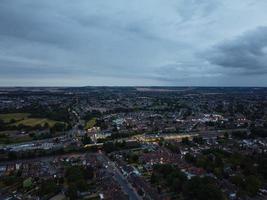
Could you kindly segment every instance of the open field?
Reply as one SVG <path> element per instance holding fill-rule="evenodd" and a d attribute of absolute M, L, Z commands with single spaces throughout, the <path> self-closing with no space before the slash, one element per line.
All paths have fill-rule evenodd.
<path fill-rule="evenodd" d="M 48 127 L 52 127 L 59 121 L 49 120 L 51 119 L 39 118 L 26 118 L 28 119 L 24 119 L 13 124 L 14 125 L 19 125 L 21 124 L 27 126 L 31 126 L 31 127 L 39 125 L 44 126 L 46 123 L 50 126 Z"/>
<path fill-rule="evenodd" d="M 5 124 L 6 123 L 9 123 L 10 126 L 16 126 L 21 125 L 33 127 L 39 125 L 44 126 L 46 123 L 50 126 L 48 127 L 52 127 L 57 123 L 63 123 L 63 122 L 52 120 L 45 118 L 31 118 L 29 113 L 10 113 L 6 114 L 0 114 L 0 120 L 3 120 Z"/>
<path fill-rule="evenodd" d="M 10 123 L 12 121 L 10 120 L 20 121 L 28 118 L 31 115 L 28 113 L 11 113 L 7 114 L 0 114 L 0 120 L 2 120 L 6 123 Z"/>
<path fill-rule="evenodd" d="M 96 122 L 96 118 L 93 118 L 87 122 L 85 126 L 85 129 L 89 129 L 93 127 L 94 125 L 95 127 Z"/>
<path fill-rule="evenodd" d="M 64 122 L 52 120 L 47 118 L 37 118 L 31 117 L 31 113 L 9 113 L 5 114 L 0 114 L 0 118 L 4 123 L 3 127 L 0 130 L 0 144 L 4 144 L 17 143 L 25 142 L 33 140 L 33 137 L 29 135 L 30 132 L 33 133 L 36 131 L 36 127 L 39 126 L 44 127 L 46 123 L 47 125 L 48 126 L 44 128 L 53 128 L 57 122 L 58 123 L 66 125 Z M 25 126 L 27 131 L 23 132 Z M 17 126 L 22 125 L 24 126 L 21 128 Z"/>

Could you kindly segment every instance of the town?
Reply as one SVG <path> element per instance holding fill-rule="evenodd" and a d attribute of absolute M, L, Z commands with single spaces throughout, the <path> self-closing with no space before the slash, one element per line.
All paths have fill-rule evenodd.
<path fill-rule="evenodd" d="M 175 199 L 188 200 L 262 200 L 267 199 L 267 88 L 202 87 L 56 87 L 0 88 L 0 199 L 11 200 L 59 200 L 92 199 L 167 200 Z"/>

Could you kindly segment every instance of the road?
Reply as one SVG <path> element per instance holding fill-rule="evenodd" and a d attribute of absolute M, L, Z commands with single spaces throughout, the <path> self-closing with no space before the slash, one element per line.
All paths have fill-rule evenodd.
<path fill-rule="evenodd" d="M 65 157 L 70 156 L 82 156 L 86 154 L 86 153 L 66 153 L 68 154 L 64 154 L 49 156 L 45 156 L 33 158 L 25 159 L 21 159 L 6 161 L 2 161 L 1 160 L 0 165 L 9 165 L 19 163 L 40 162 L 48 162 L 52 161 L 57 158 Z M 89 155 L 93 155 L 96 153 L 87 153 L 88 156 Z"/>
<path fill-rule="evenodd" d="M 141 199 L 135 190 L 125 177 L 124 177 L 116 166 L 115 163 L 110 160 L 107 156 L 102 153 L 87 153 L 87 155 L 88 155 L 92 154 L 97 155 L 98 160 L 105 166 L 109 173 L 114 174 L 114 177 L 117 182 L 118 182 L 124 192 L 129 195 L 129 199 L 132 200 L 141 200 Z M 4 165 L 20 163 L 25 162 L 41 162 L 39 161 L 45 162 L 49 162 L 53 160 L 58 157 L 69 156 L 73 155 L 77 156 L 81 156 L 86 154 L 84 153 L 72 153 L 70 154 L 65 154 L 57 156 L 37 157 L 39 158 L 28 159 L 16 160 L 10 161 L 0 162 L 0 165 Z M 0 194 L 1 196 L 1 192 Z"/>
<path fill-rule="evenodd" d="M 113 162 L 105 155 L 101 153 L 98 156 L 99 161 L 100 161 L 105 165 L 107 170 L 114 175 L 115 180 L 119 183 L 123 191 L 127 194 L 128 194 L 130 200 L 141 200 L 142 198 L 140 197 L 132 186 L 125 177 L 124 177 L 116 166 L 114 162 Z"/>
<path fill-rule="evenodd" d="M 167 140 L 182 140 L 182 138 L 190 138 L 198 136 L 202 136 L 204 138 L 212 138 L 223 135 L 226 132 L 231 133 L 235 131 L 248 131 L 248 129 L 244 128 L 240 128 L 236 129 L 231 129 L 213 130 L 200 131 L 190 132 L 185 134 L 185 133 L 166 134 L 153 135 L 153 134 L 148 135 L 134 136 L 132 137 L 138 140 L 136 141 L 145 142 L 152 142 L 161 138 L 163 138 Z"/>

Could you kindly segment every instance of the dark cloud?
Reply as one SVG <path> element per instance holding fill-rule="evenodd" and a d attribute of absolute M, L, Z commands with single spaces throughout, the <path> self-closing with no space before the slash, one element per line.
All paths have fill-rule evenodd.
<path fill-rule="evenodd" d="M 262 0 L 252 4 L 252 0 L 220 0 L 135 0 L 131 1 L 119 0 L 110 1 L 104 0 L 89 1 L 85 0 L 74 1 L 66 0 L 46 0 L 42 1 L 30 0 L 0 0 L 0 85 L 16 85 L 27 84 L 44 85 L 48 84 L 65 85 L 129 85 L 134 84 L 143 85 L 224 85 L 228 84 L 241 85 L 248 83 L 255 85 L 267 84 L 266 80 L 260 75 L 266 73 L 266 28 L 267 24 L 266 1 Z M 240 77 L 241 74 L 257 77 L 252 80 Z M 198 54 L 206 49 L 212 49 L 203 55 Z M 246 32 L 260 26 L 254 31 Z M 244 36 L 236 37 L 244 32 Z"/>
<path fill-rule="evenodd" d="M 226 41 L 215 46 L 209 51 L 207 53 L 208 60 L 213 64 L 221 66 L 225 68 L 232 68 L 238 71 L 238 73 L 249 75 L 254 74 L 258 74 L 267 73 L 267 27 L 260 27 L 252 31 L 247 32 L 240 36 L 232 40 Z"/>

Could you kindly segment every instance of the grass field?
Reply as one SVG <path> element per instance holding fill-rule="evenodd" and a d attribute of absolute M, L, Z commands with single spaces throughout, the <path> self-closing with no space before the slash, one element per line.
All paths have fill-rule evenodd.
<path fill-rule="evenodd" d="M 85 129 L 89 129 L 95 126 L 96 122 L 96 118 L 93 118 L 87 122 L 85 126 Z"/>
<path fill-rule="evenodd" d="M 48 127 L 53 127 L 57 121 L 47 119 L 43 118 L 26 118 L 28 119 L 24 119 L 15 123 L 14 125 L 17 125 L 21 124 L 27 126 L 31 126 L 31 127 L 39 125 L 44 126 L 45 122 L 46 123 L 50 126 Z"/>
<path fill-rule="evenodd" d="M 28 113 L 11 113 L 7 114 L 0 114 L 0 119 L 4 121 L 5 123 L 9 123 L 13 118 L 16 121 L 20 121 L 28 118 L 31 115 Z"/>
<path fill-rule="evenodd" d="M 7 144 L 16 143 L 27 142 L 33 140 L 33 139 L 26 131 L 26 134 L 22 133 L 18 134 L 18 130 L 22 130 L 20 129 L 16 130 L 18 125 L 23 125 L 27 127 L 31 127 L 33 127 L 33 130 L 31 128 L 28 130 L 33 131 L 34 131 L 36 126 L 41 125 L 39 126 L 43 126 L 47 123 L 50 128 L 53 128 L 56 123 L 66 124 L 64 122 L 58 121 L 53 120 L 45 118 L 31 118 L 31 115 L 28 113 L 10 113 L 6 114 L 0 114 L 0 120 L 3 120 L 5 124 L 6 128 L 6 130 L 0 131 L 0 144 Z"/>
<path fill-rule="evenodd" d="M 54 123 L 64 123 L 58 121 L 52 120 L 45 118 L 31 118 L 29 113 L 10 113 L 6 114 L 0 114 L 0 119 L 4 121 L 6 123 L 10 123 L 11 126 L 16 126 L 21 124 L 27 126 L 33 127 L 39 125 L 43 126 L 43 125 L 47 123 L 50 126 L 48 127 L 52 127 L 56 124 Z M 14 123 L 11 123 L 12 122 L 12 120 L 16 120 L 15 121 Z"/>

